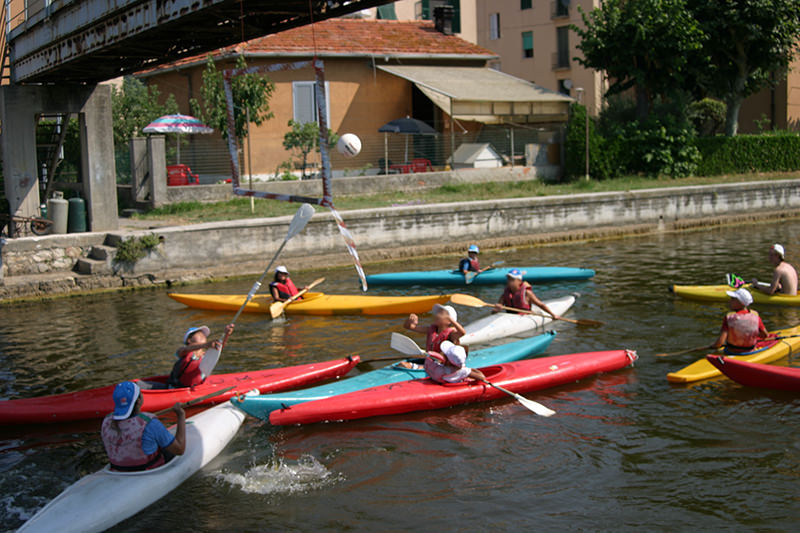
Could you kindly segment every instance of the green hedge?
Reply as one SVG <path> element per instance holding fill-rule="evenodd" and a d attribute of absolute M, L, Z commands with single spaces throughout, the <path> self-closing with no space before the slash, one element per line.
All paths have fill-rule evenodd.
<path fill-rule="evenodd" d="M 694 142 L 702 156 L 695 174 L 702 176 L 755 172 L 800 171 L 800 135 L 788 133 L 779 134 L 741 135 L 733 137 L 718 136 L 697 138 Z"/>

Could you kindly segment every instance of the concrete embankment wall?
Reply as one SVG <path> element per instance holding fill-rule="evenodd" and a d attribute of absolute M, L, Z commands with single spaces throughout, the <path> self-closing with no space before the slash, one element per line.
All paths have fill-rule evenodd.
<path fill-rule="evenodd" d="M 361 210 L 342 212 L 342 216 L 355 238 L 363 261 L 460 251 L 470 242 L 499 247 L 531 243 L 608 237 L 617 235 L 674 230 L 724 223 L 737 223 L 760 219 L 798 216 L 800 205 L 800 179 L 736 184 L 499 200 Z M 159 247 L 134 265 L 116 265 L 114 275 L 98 276 L 97 287 L 104 287 L 257 273 L 283 240 L 291 216 L 268 219 L 252 219 L 201 224 L 125 234 L 85 234 L 74 239 L 112 241 L 153 232 L 163 238 Z M 2 249 L 4 284 L 0 291 L 5 297 L 84 289 L 90 283 L 73 272 L 72 290 L 69 280 L 36 285 L 14 282 L 26 278 L 37 279 L 30 258 L 47 250 L 60 257 L 53 249 L 65 247 L 70 236 L 49 236 L 8 241 Z M 330 213 L 322 212 L 315 215 L 305 230 L 287 244 L 282 261 L 292 268 L 306 268 L 351 262 Z"/>
<path fill-rule="evenodd" d="M 341 196 L 354 196 L 435 188 L 448 184 L 470 183 L 477 184 L 491 182 L 524 181 L 539 179 L 553 179 L 558 177 L 560 170 L 559 166 L 538 166 L 529 167 L 472 169 L 408 174 L 391 174 L 383 176 L 341 177 L 332 179 L 334 197 Z M 227 200 L 231 198 L 231 184 L 215 184 L 217 185 L 176 186 L 167 188 L 167 203 L 187 202 L 191 201 L 210 202 Z M 267 191 L 279 194 L 296 195 L 314 197 L 322 196 L 321 179 L 311 180 L 256 182 L 253 188 L 259 191 Z M 243 181 L 243 186 L 248 187 L 246 176 Z"/>

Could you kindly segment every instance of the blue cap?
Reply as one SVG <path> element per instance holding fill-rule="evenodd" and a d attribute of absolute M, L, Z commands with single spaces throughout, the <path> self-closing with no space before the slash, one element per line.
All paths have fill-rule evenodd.
<path fill-rule="evenodd" d="M 468 252 L 480 253 L 479 252 L 479 248 L 478 246 L 473 244 L 468 247 Z"/>
<path fill-rule="evenodd" d="M 507 273 L 507 277 L 516 279 L 521 280 L 523 279 L 523 272 L 521 272 L 518 268 L 514 268 Z"/>
<path fill-rule="evenodd" d="M 116 386 L 113 393 L 113 398 L 115 406 L 113 413 L 113 418 L 117 420 L 127 419 L 133 410 L 140 392 L 140 388 L 136 383 L 129 381 L 125 381 Z"/>

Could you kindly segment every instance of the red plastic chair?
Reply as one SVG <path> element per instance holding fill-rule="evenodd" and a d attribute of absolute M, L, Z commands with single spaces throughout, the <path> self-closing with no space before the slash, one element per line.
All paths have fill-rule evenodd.
<path fill-rule="evenodd" d="M 191 169 L 187 165 L 181 164 L 176 165 L 168 165 L 167 170 L 168 186 L 174 186 L 199 185 L 199 175 L 192 173 Z"/>
<path fill-rule="evenodd" d="M 413 159 L 411 164 L 412 172 L 416 173 L 425 172 L 429 172 L 433 170 L 431 161 L 427 159 Z"/>

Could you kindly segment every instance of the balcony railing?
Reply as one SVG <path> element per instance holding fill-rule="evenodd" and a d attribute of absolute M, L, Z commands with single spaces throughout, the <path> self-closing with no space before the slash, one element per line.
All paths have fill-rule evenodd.
<path fill-rule="evenodd" d="M 570 15 L 570 0 L 554 0 L 550 2 L 551 12 L 551 19 L 568 18 Z"/>
<path fill-rule="evenodd" d="M 563 70 L 570 69 L 571 67 L 569 55 L 568 53 L 552 52 L 552 70 Z"/>

